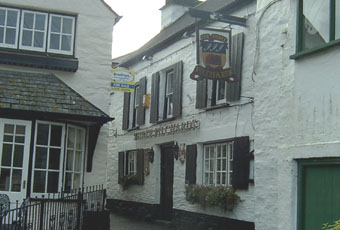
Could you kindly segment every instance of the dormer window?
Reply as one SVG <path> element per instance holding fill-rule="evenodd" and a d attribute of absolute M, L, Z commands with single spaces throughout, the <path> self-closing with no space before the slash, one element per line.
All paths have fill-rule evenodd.
<path fill-rule="evenodd" d="M 34 51 L 48 53 L 52 53 L 68 55 L 73 55 L 74 51 L 75 18 L 74 16 L 64 15 L 38 11 L 5 7 L 0 7 L 0 47 L 15 49 Z"/>

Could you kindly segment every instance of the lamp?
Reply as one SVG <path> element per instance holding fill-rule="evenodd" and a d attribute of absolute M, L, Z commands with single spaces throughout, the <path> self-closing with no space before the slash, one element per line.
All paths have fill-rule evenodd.
<path fill-rule="evenodd" d="M 154 151 L 152 146 L 151 149 L 148 150 L 149 160 L 152 164 L 154 160 Z"/>
<path fill-rule="evenodd" d="M 177 142 L 176 141 L 173 147 L 173 151 L 174 157 L 177 161 L 178 159 L 179 147 Z"/>

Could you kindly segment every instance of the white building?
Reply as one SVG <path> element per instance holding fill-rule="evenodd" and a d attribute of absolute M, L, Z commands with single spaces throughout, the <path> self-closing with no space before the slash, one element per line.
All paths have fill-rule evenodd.
<path fill-rule="evenodd" d="M 108 172 L 107 182 L 108 194 L 108 208 L 113 211 L 150 219 L 170 219 L 183 226 L 190 226 L 190 229 L 205 229 L 224 226 L 234 229 L 254 229 L 255 213 L 255 193 L 250 167 L 253 147 L 254 131 L 252 122 L 253 112 L 254 83 L 251 78 L 255 47 L 256 1 L 207 1 L 202 3 L 197 1 L 166 1 L 166 5 L 162 8 L 162 31 L 137 51 L 124 57 L 119 66 L 135 71 L 135 93 L 112 92 L 110 114 L 116 118 L 110 125 Z M 210 12 L 218 11 L 240 17 L 247 17 L 247 27 L 232 25 L 232 40 L 226 35 L 227 43 L 216 40 L 216 45 L 226 44 L 225 49 L 231 49 L 231 66 L 238 80 L 235 84 L 222 81 L 204 80 L 198 81 L 192 80 L 190 76 L 196 65 L 196 52 L 195 19 L 188 14 L 189 7 Z M 230 212 L 217 207 L 202 208 L 199 204 L 190 204 L 186 199 L 186 184 L 233 186 L 242 200 Z M 229 30 L 229 24 L 221 22 L 207 23 L 200 21 L 201 28 L 208 28 Z M 122 185 L 130 173 L 137 176 L 135 184 L 124 190 Z M 217 58 L 219 63 L 221 55 L 217 54 L 211 58 Z M 227 64 L 230 60 L 230 57 L 224 53 Z M 219 34 L 221 31 L 211 31 L 210 34 Z"/>
<path fill-rule="evenodd" d="M 111 64 L 112 31 L 114 24 L 121 18 L 102 0 L 63 0 L 57 1 L 35 0 L 5 0 L 0 2 L 0 167 L 0 193 L 9 195 L 11 203 L 29 197 L 40 197 L 49 193 L 68 191 L 90 185 L 104 184 L 107 147 L 107 122 L 113 120 L 107 114 L 109 110 L 109 84 Z"/>

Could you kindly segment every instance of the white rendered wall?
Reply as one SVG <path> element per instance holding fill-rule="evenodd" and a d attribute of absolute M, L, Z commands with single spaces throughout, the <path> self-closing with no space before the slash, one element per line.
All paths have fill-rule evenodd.
<path fill-rule="evenodd" d="M 175 123 L 195 119 L 200 120 L 200 129 L 193 131 L 149 139 L 135 141 L 133 135 L 135 131 L 122 131 L 123 92 L 115 92 L 111 97 L 111 103 L 110 114 L 116 118 L 111 124 L 109 138 L 109 152 L 107 185 L 108 191 L 108 198 L 117 199 L 155 204 L 159 204 L 160 198 L 160 144 L 172 141 L 176 141 L 188 145 L 198 143 L 197 182 L 202 184 L 202 159 L 203 143 L 210 141 L 215 141 L 242 136 L 249 136 L 253 141 L 254 133 L 252 122 L 253 104 L 248 104 L 243 106 L 227 107 L 206 112 L 202 110 L 195 109 L 196 97 L 196 82 L 190 79 L 189 75 L 193 70 L 196 63 L 196 50 L 195 37 L 183 39 L 153 55 L 152 61 L 141 61 L 129 69 L 136 71 L 136 81 L 147 75 L 147 92 L 151 93 L 151 74 L 183 60 L 183 72 L 182 117 L 170 123 Z M 185 163 L 175 160 L 174 169 L 173 207 L 177 209 L 210 214 L 248 221 L 254 221 L 255 200 L 254 193 L 254 186 L 250 184 L 249 189 L 237 191 L 243 201 L 232 211 L 224 212 L 217 208 L 203 210 L 199 206 L 189 204 L 185 199 Z M 134 185 L 123 191 L 118 183 L 118 152 L 142 148 L 149 148 L 152 146 L 155 152 L 154 162 L 150 164 L 150 174 L 145 177 L 144 185 Z M 242 85 L 242 96 L 252 97 L 254 93 L 253 89 L 254 83 L 251 78 L 254 49 L 254 39 L 255 35 L 253 27 L 254 22 L 254 16 L 249 16 L 249 28 L 243 28 L 235 26 L 233 32 L 235 34 L 243 31 L 245 35 L 245 43 L 243 60 Z M 141 130 L 160 127 L 149 123 L 150 111 L 149 107 L 146 111 L 146 124 L 140 127 Z M 255 4 L 238 11 L 237 15 L 244 15 L 250 12 L 255 12 Z M 242 97 L 238 104 L 248 103 L 249 99 Z M 220 28 L 226 24 L 213 25 Z"/>
<path fill-rule="evenodd" d="M 93 104 L 108 114 L 109 108 L 109 92 L 111 73 L 112 32 L 114 23 L 117 16 L 105 5 L 99 0 L 58 0 L 54 1 L 50 0 L 5 0 L 0 3 L 7 5 L 20 8 L 36 9 L 44 11 L 62 13 L 76 15 L 75 56 L 79 61 L 79 68 L 75 73 L 45 69 L 40 69 L 6 65 L 0 65 L 0 69 L 7 69 L 11 70 L 33 72 L 52 73 L 68 85 Z M 86 173 L 85 178 L 85 185 L 104 184 L 106 176 L 107 140 L 108 124 L 101 129 L 93 159 L 93 169 L 91 173 Z"/>
<path fill-rule="evenodd" d="M 188 9 L 188 7 L 186 7 L 179 5 L 173 4 L 172 4 L 164 6 L 161 10 L 161 29 L 162 29 L 170 25 L 171 24 L 184 14 Z"/>

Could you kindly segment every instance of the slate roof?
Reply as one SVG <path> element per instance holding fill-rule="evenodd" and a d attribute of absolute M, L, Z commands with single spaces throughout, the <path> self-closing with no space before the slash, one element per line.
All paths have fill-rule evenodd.
<path fill-rule="evenodd" d="M 195 18 L 191 17 L 187 11 L 185 14 L 176 21 L 170 25 L 166 27 L 159 33 L 143 46 L 139 49 L 131 53 L 120 62 L 119 66 L 124 67 L 129 67 L 134 64 L 142 60 L 142 56 L 150 56 L 167 46 L 177 41 L 182 38 L 184 32 L 190 31 L 194 32 L 195 22 Z M 196 9 L 212 12 L 228 12 L 236 8 L 255 0 L 208 0 L 194 7 Z M 200 24 L 205 23 L 201 21 Z M 117 59 L 112 59 L 115 61 Z"/>
<path fill-rule="evenodd" d="M 90 120 L 112 120 L 109 116 L 88 101 L 68 86 L 53 74 L 32 73 L 0 70 L 0 110 L 6 109 L 7 110 L 17 110 L 35 112 L 52 113 L 66 115 L 92 117 Z"/>

